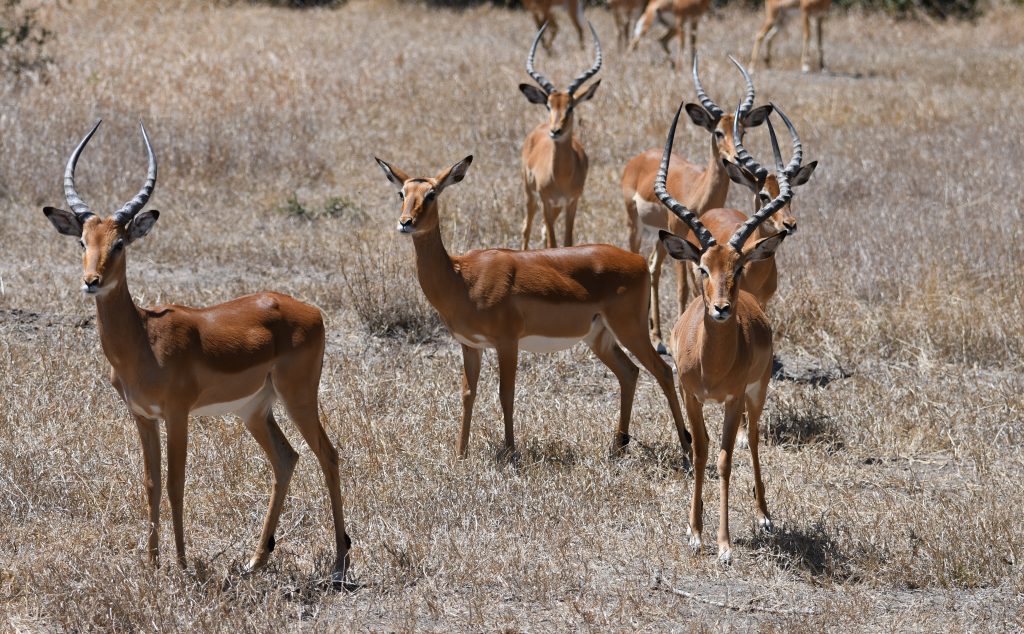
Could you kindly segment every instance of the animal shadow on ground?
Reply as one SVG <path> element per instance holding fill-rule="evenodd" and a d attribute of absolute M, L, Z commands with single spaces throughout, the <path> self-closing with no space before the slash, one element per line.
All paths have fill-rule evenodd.
<path fill-rule="evenodd" d="M 664 477 L 671 475 L 690 475 L 692 471 L 692 466 L 686 458 L 677 442 L 660 442 L 647 443 L 639 441 L 634 438 L 627 447 L 623 455 L 612 458 L 632 462 L 642 468 L 654 473 L 659 473 Z"/>
<path fill-rule="evenodd" d="M 785 448 L 794 448 L 811 445 L 821 446 L 829 455 L 845 448 L 838 423 L 821 402 L 818 388 L 812 388 L 797 391 L 792 395 L 776 392 L 770 395 L 768 408 L 761 424 L 762 432 L 768 444 Z"/>
<path fill-rule="evenodd" d="M 823 577 L 837 581 L 855 581 L 850 555 L 842 550 L 838 544 L 827 532 L 823 521 L 819 520 L 807 527 L 792 527 L 783 525 L 770 534 L 757 531 L 752 538 L 740 538 L 735 542 L 753 550 L 752 556 L 762 561 L 771 562 L 780 567 L 806 572 L 815 577 Z"/>
<path fill-rule="evenodd" d="M 817 362 L 795 357 L 787 357 L 777 354 L 773 358 L 772 379 L 779 381 L 787 381 L 812 385 L 818 387 L 824 387 L 833 381 L 845 378 L 849 378 L 851 374 L 842 368 L 839 364 L 835 364 L 830 367 L 826 367 Z"/>

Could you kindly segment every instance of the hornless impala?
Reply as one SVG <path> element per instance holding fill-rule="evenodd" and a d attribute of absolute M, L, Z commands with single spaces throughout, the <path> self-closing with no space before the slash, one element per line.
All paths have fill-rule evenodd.
<path fill-rule="evenodd" d="M 745 129 L 761 125 L 771 108 L 766 106 L 753 109 L 754 88 L 749 76 L 745 74 L 747 93 L 735 116 L 724 113 L 703 91 L 698 75 L 698 58 L 694 57 L 693 82 L 700 105 L 687 103 L 686 110 L 692 122 L 710 132 L 710 154 L 707 168 L 690 163 L 672 153 L 668 177 L 668 189 L 699 217 L 710 209 L 722 207 L 725 203 L 731 178 L 755 191 L 759 191 L 750 174 L 733 163 L 736 154 L 731 135 L 732 127 L 738 127 L 740 137 Z M 639 254 L 644 235 L 666 229 L 683 236 L 687 230 L 686 225 L 667 212 L 656 196 L 654 186 L 662 156 L 662 149 L 655 148 L 636 156 L 625 167 L 622 180 L 622 193 L 626 211 L 629 250 Z M 659 300 L 659 284 L 665 251 L 660 241 L 655 246 L 651 259 L 652 289 L 651 316 L 651 335 L 660 353 L 667 351 L 662 340 Z M 686 267 L 680 261 L 677 265 L 679 315 L 683 312 L 689 297 Z"/>
<path fill-rule="evenodd" d="M 625 48 L 629 45 L 632 31 L 631 26 L 634 16 L 638 12 L 642 13 L 646 5 L 646 0 L 609 0 L 609 7 L 612 13 L 615 22 L 619 45 L 620 49 Z M 669 37 L 671 37 L 671 31 Z"/>
<path fill-rule="evenodd" d="M 533 63 L 537 45 L 546 27 L 542 27 L 536 36 L 527 59 L 526 70 L 541 88 L 522 83 L 518 87 L 531 103 L 545 105 L 550 113 L 549 122 L 538 125 L 525 140 L 522 153 L 523 175 L 527 208 L 523 231 L 523 251 L 528 249 L 533 219 L 537 209 L 538 197 L 544 214 L 547 247 L 557 247 L 553 226 L 561 210 L 565 211 L 565 246 L 572 246 L 574 220 L 579 199 L 582 194 L 588 170 L 588 159 L 582 144 L 573 134 L 574 114 L 575 106 L 592 98 L 600 84 L 600 78 L 578 97 L 574 94 L 583 84 L 598 72 L 602 64 L 601 47 L 592 26 L 588 22 L 594 38 L 596 60 L 594 66 L 572 81 L 565 92 L 560 92 L 546 79 L 534 70 Z"/>
<path fill-rule="evenodd" d="M 549 36 L 543 44 L 546 50 L 550 53 L 552 44 L 559 28 L 552 11 L 557 5 L 563 5 L 579 35 L 580 48 L 584 49 L 584 39 L 582 25 L 584 18 L 583 14 L 584 10 L 583 0 L 524 0 L 523 5 L 533 15 L 538 30 L 550 22 L 551 28 Z"/>
<path fill-rule="evenodd" d="M 337 553 L 333 577 L 336 582 L 344 581 L 350 543 L 344 524 L 337 453 L 319 421 L 318 390 L 325 344 L 325 329 L 319 310 L 278 293 L 247 296 L 201 310 L 173 305 L 141 310 L 133 303 L 126 277 L 126 247 L 149 233 L 160 215 L 155 209 L 139 213 L 149 200 L 157 179 L 157 162 L 146 132 L 142 129 L 149 162 L 147 179 L 139 194 L 112 216 L 101 220 L 82 200 L 75 190 L 74 171 L 79 156 L 99 126 L 98 122 L 72 153 L 64 174 L 65 196 L 71 212 L 46 206 L 43 212 L 60 234 L 79 238 L 83 251 L 83 293 L 96 300 L 98 333 L 102 347 L 111 365 L 111 382 L 133 415 L 141 438 L 149 512 L 148 559 L 158 565 L 158 532 L 161 491 L 161 452 L 158 419 L 164 419 L 167 435 L 167 479 L 178 564 L 186 568 L 183 528 L 183 501 L 189 415 L 238 414 L 268 457 L 274 473 L 271 497 L 259 544 L 248 566 L 255 569 L 266 564 L 275 544 L 274 533 L 298 456 L 276 423 L 271 409 L 279 399 L 318 459 L 325 478 L 333 513 Z"/>
<path fill-rule="evenodd" d="M 677 366 L 679 384 L 693 431 L 694 461 L 694 488 L 690 516 L 690 546 L 696 552 L 700 552 L 702 529 L 702 488 L 708 454 L 708 437 L 702 411 L 704 403 L 725 404 L 725 419 L 717 467 L 721 482 L 720 521 L 718 540 L 720 562 L 729 563 L 731 550 L 728 526 L 728 494 L 735 437 L 745 412 L 750 422 L 750 444 L 759 528 L 771 530 L 757 451 L 757 423 L 762 411 L 772 368 L 772 328 L 755 298 L 741 289 L 741 280 L 748 265 L 771 256 L 788 233 L 784 231 L 746 246 L 747 240 L 764 221 L 786 204 L 792 195 L 770 122 L 769 128 L 779 174 L 780 193 L 739 228 L 724 246 L 720 245 L 696 216 L 668 193 L 665 186 L 670 154 L 679 113 L 677 112 L 666 145 L 656 187 L 660 200 L 691 229 L 699 245 L 665 231 L 659 235 L 671 257 L 699 265 L 701 295 L 678 320 L 672 332 L 673 355 Z"/>
<path fill-rule="evenodd" d="M 684 49 L 684 35 L 688 30 L 684 28 L 689 21 L 689 33 L 691 64 L 696 56 L 696 38 L 697 24 L 712 0 L 650 0 L 641 18 L 636 24 L 634 36 L 629 46 L 630 51 L 636 50 L 640 40 L 653 25 L 655 19 L 668 26 L 669 31 L 658 40 L 671 62 L 669 43 L 674 35 L 679 35 L 678 63 L 682 64 Z"/>
<path fill-rule="evenodd" d="M 784 27 L 791 15 L 800 12 L 802 20 L 804 39 L 801 60 L 802 73 L 810 72 L 808 57 L 811 32 L 810 19 L 815 18 L 817 34 L 819 71 L 826 72 L 823 55 L 822 22 L 831 4 L 831 0 L 766 0 L 766 16 L 765 23 L 756 35 L 750 63 L 751 71 L 755 69 L 759 48 L 763 40 L 765 48 L 764 56 L 766 67 L 770 67 L 771 57 L 771 41 L 780 28 Z"/>
<path fill-rule="evenodd" d="M 620 381 L 621 407 L 612 452 L 620 451 L 629 441 L 629 422 L 639 371 L 615 341 L 621 342 L 657 380 L 668 401 L 683 451 L 689 459 L 692 454 L 689 434 L 685 428 L 672 380 L 672 371 L 651 346 L 646 327 L 646 306 L 649 299 L 649 276 L 644 258 L 610 245 L 591 245 L 531 251 L 499 249 L 473 250 L 462 256 L 449 256 L 443 244 L 439 224 L 438 196 L 448 187 L 462 180 L 472 160 L 471 155 L 433 178 L 410 178 L 402 170 L 376 159 L 386 176 L 398 189 L 403 208 L 396 230 L 413 238 L 418 279 L 427 298 L 437 310 L 443 323 L 463 347 L 463 412 L 457 454 L 461 459 L 466 455 L 483 349 L 494 348 L 498 356 L 500 402 L 503 411 L 506 453 L 514 453 L 513 409 L 518 350 L 542 353 L 564 350 L 583 340 Z"/>

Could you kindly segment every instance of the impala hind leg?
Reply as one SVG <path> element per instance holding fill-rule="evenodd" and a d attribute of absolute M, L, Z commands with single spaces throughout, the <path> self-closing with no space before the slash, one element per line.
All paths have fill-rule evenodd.
<path fill-rule="evenodd" d="M 463 371 L 463 409 L 462 422 L 457 451 L 457 457 L 461 459 L 465 458 L 468 447 L 472 414 L 477 392 L 477 385 L 481 369 L 482 351 L 462 344 L 462 348 L 464 364 Z"/>
<path fill-rule="evenodd" d="M 583 15 L 584 9 L 583 0 L 568 0 L 566 4 L 566 10 L 578 34 L 581 51 L 585 49 L 584 33 L 582 28 L 582 24 L 585 19 Z"/>
<path fill-rule="evenodd" d="M 754 492 L 757 509 L 757 525 L 759 529 L 768 532 L 772 531 L 773 525 L 767 509 L 766 494 L 761 474 L 761 468 L 758 451 L 759 432 L 758 423 L 763 410 L 767 389 L 771 375 L 771 364 L 768 368 L 758 385 L 754 388 L 752 394 L 748 389 L 745 406 L 747 414 L 749 441 L 754 483 Z"/>
<path fill-rule="evenodd" d="M 810 17 L 808 13 L 802 12 L 803 32 L 804 37 L 803 44 L 803 48 L 801 58 L 801 67 L 802 73 L 810 73 L 810 66 L 808 61 L 809 47 L 811 34 Z"/>
<path fill-rule="evenodd" d="M 690 433 L 686 429 L 673 379 L 672 369 L 661 357 L 652 345 L 643 327 L 642 321 L 637 321 L 634 315 L 609 315 L 605 314 L 605 322 L 615 335 L 618 340 L 655 378 L 669 403 L 670 409 L 687 465 L 692 462 L 693 456 Z M 628 309 L 635 310 L 635 306 Z"/>
<path fill-rule="evenodd" d="M 614 334 L 605 326 L 602 318 L 599 317 L 591 334 L 585 341 L 598 358 L 615 374 L 619 382 L 621 396 L 619 422 L 612 446 L 612 454 L 617 455 L 629 444 L 629 428 L 639 369 L 628 357 L 616 343 Z"/>
<path fill-rule="evenodd" d="M 725 404 L 725 421 L 723 425 L 722 438 L 717 464 L 721 490 L 720 499 L 720 516 L 718 536 L 718 556 L 720 563 L 728 566 L 731 562 L 731 543 L 728 514 L 729 510 L 728 503 L 733 453 L 735 444 L 735 438 L 746 404 L 744 398 L 737 398 Z"/>
<path fill-rule="evenodd" d="M 187 453 L 188 431 L 188 412 L 169 413 L 165 418 L 167 439 L 167 487 L 171 510 L 176 553 L 179 566 L 183 569 L 187 568 L 183 526 L 183 502 Z"/>
<path fill-rule="evenodd" d="M 257 548 L 248 565 L 249 569 L 257 569 L 265 566 L 275 546 L 275 533 L 293 472 L 299 456 L 288 441 L 275 420 L 272 409 L 276 399 L 272 384 L 268 378 L 264 397 L 248 410 L 239 413 L 247 429 L 266 454 L 273 471 L 273 482 L 268 510 Z"/>
<path fill-rule="evenodd" d="M 161 494 L 161 452 L 158 423 L 159 422 L 133 414 L 139 433 L 142 446 L 144 463 L 144 484 L 147 496 L 148 510 L 148 517 L 147 558 L 150 564 L 155 566 L 159 566 L 159 517 Z"/>
<path fill-rule="evenodd" d="M 816 18 L 816 25 L 818 49 L 819 65 L 819 71 L 823 73 L 827 73 L 827 69 L 824 63 L 823 46 L 823 34 L 822 32 L 824 16 Z"/>
<path fill-rule="evenodd" d="M 345 529 L 339 467 L 339 455 L 320 422 L 317 393 L 319 382 L 319 365 L 315 377 L 310 377 L 305 381 L 296 381 L 297 376 L 287 376 L 291 374 L 301 376 L 309 371 L 308 367 L 286 368 L 279 366 L 271 373 L 275 388 L 289 416 L 316 457 L 320 465 L 328 492 L 335 527 L 336 559 L 332 576 L 335 582 L 343 582 L 349 565 L 349 552 L 351 541 Z"/>
<path fill-rule="evenodd" d="M 700 554 L 702 547 L 703 522 L 702 515 L 703 510 L 702 491 L 707 466 L 709 440 L 703 415 L 702 406 L 693 395 L 686 392 L 680 381 L 680 390 L 682 394 L 693 436 L 694 461 L 693 465 L 694 475 L 694 488 L 691 503 L 688 532 L 689 540 L 689 546 L 695 555 Z"/>
<path fill-rule="evenodd" d="M 496 346 L 499 369 L 499 398 L 503 414 L 505 437 L 505 446 L 504 450 L 507 457 L 513 457 L 515 450 L 513 416 L 514 406 L 515 386 L 518 358 L 518 341 L 503 342 Z"/>

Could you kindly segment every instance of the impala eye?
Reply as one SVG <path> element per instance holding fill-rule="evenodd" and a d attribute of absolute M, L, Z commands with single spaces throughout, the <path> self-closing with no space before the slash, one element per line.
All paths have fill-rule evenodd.
<path fill-rule="evenodd" d="M 124 245 L 123 240 L 119 239 L 114 244 L 111 249 L 111 253 L 116 254 L 120 253 L 123 249 Z"/>
<path fill-rule="evenodd" d="M 702 266 L 698 268 L 699 272 L 706 278 L 710 276 L 709 272 L 706 268 Z"/>
<path fill-rule="evenodd" d="M 79 242 L 81 247 L 83 251 L 87 249 L 84 239 L 81 239 Z"/>
<path fill-rule="evenodd" d="M 725 137 L 725 133 L 720 130 L 716 130 L 715 134 L 716 138 L 720 139 L 724 139 Z"/>
<path fill-rule="evenodd" d="M 424 197 L 424 201 L 428 203 L 434 200 L 435 196 L 435 191 L 431 190 Z"/>
<path fill-rule="evenodd" d="M 399 190 L 397 193 L 397 195 L 401 201 L 405 199 L 405 195 L 403 190 Z"/>

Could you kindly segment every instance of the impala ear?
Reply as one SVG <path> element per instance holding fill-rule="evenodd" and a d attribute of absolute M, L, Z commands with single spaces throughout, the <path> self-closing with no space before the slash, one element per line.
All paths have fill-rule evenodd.
<path fill-rule="evenodd" d="M 701 249 L 690 242 L 667 231 L 661 230 L 659 233 L 659 238 L 669 255 L 676 260 L 687 261 L 695 263 L 700 263 Z"/>
<path fill-rule="evenodd" d="M 160 214 L 158 210 L 147 210 L 136 215 L 127 226 L 125 230 L 125 243 L 130 244 L 136 240 L 146 236 L 155 224 Z"/>
<path fill-rule="evenodd" d="M 442 191 L 448 186 L 462 181 L 473 159 L 472 154 L 448 169 L 436 178 L 435 188 L 439 194 Z"/>
<path fill-rule="evenodd" d="M 384 172 L 388 179 L 394 184 L 399 187 L 403 187 L 405 182 L 409 180 L 409 177 L 401 170 L 375 157 L 375 159 Z"/>
<path fill-rule="evenodd" d="M 759 241 L 752 246 L 746 253 L 746 261 L 753 262 L 767 259 L 773 255 L 789 232 L 784 230 L 774 235 Z"/>
<path fill-rule="evenodd" d="M 722 162 L 731 180 L 736 183 L 745 186 L 753 193 L 757 194 L 760 189 L 757 179 L 750 171 L 743 167 L 723 158 Z"/>
<path fill-rule="evenodd" d="M 817 161 L 814 161 L 802 167 L 790 181 L 791 186 L 797 186 L 805 184 L 809 179 L 813 173 L 817 165 Z"/>
<path fill-rule="evenodd" d="M 696 125 L 705 129 L 710 133 L 714 133 L 716 122 L 714 118 L 702 106 L 691 103 L 685 106 L 686 111 L 692 122 Z"/>
<path fill-rule="evenodd" d="M 763 124 L 767 119 L 768 115 L 772 112 L 773 108 L 770 104 L 754 109 L 746 115 L 745 115 L 741 122 L 745 129 L 750 128 L 757 127 Z"/>
<path fill-rule="evenodd" d="M 535 86 L 528 84 L 520 84 L 519 89 L 531 103 L 542 105 L 548 105 L 548 95 Z"/>
<path fill-rule="evenodd" d="M 591 85 L 583 94 L 575 98 L 575 103 L 581 103 L 590 100 L 596 92 L 597 89 L 601 82 L 601 79 L 599 79 Z"/>
<path fill-rule="evenodd" d="M 66 236 L 77 237 L 82 237 L 82 225 L 74 214 L 65 210 L 51 207 L 44 207 L 43 212 L 59 233 Z"/>

